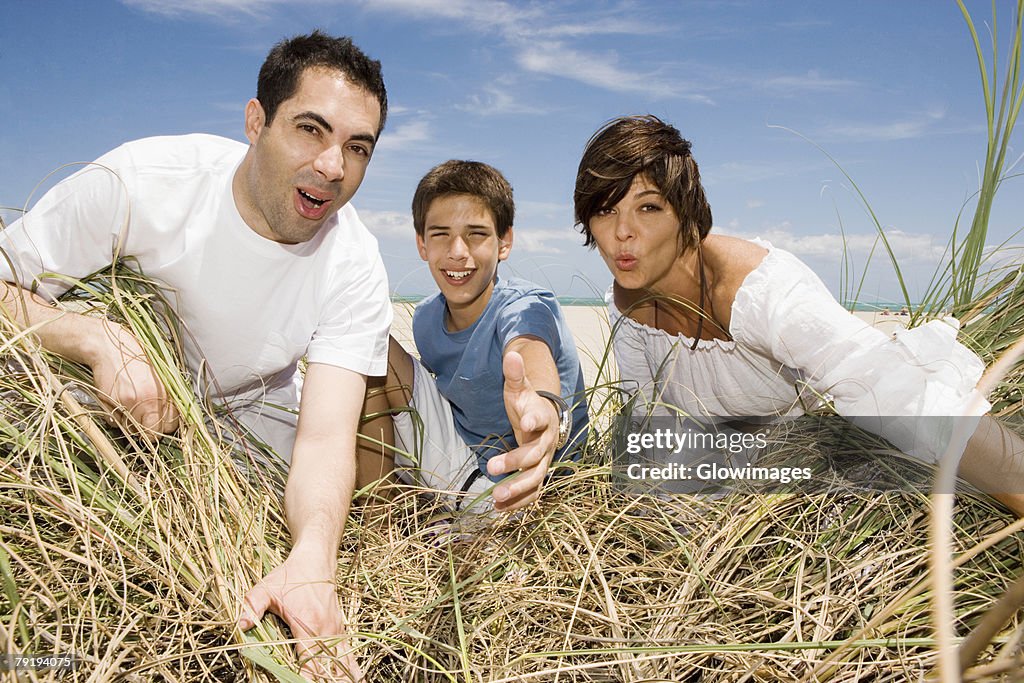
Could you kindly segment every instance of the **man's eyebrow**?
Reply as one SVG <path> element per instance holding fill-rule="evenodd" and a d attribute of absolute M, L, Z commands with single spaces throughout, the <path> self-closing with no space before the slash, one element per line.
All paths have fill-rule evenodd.
<path fill-rule="evenodd" d="M 314 121 L 322 127 L 329 133 L 333 133 L 333 128 L 327 120 L 315 112 L 311 111 L 307 111 L 295 115 L 292 121 L 297 121 L 307 119 Z"/>
<path fill-rule="evenodd" d="M 311 111 L 306 111 L 295 115 L 292 121 L 298 121 L 306 119 L 313 121 L 322 127 L 329 134 L 334 132 L 333 126 L 324 118 L 318 113 Z M 367 142 L 374 146 L 378 138 L 373 133 L 358 133 L 351 136 L 351 140 Z"/>

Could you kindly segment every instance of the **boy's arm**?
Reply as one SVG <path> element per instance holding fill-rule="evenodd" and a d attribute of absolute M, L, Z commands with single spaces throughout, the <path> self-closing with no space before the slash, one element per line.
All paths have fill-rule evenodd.
<path fill-rule="evenodd" d="M 503 362 L 504 386 L 503 395 L 506 411 L 519 447 L 489 460 L 488 471 L 494 475 L 521 471 L 518 475 L 502 482 L 493 491 L 497 510 L 508 511 L 528 505 L 539 499 L 543 482 L 556 449 L 559 427 L 558 411 L 552 401 L 537 394 L 538 389 L 561 395 L 560 377 L 550 349 L 546 343 L 535 337 L 521 336 L 506 344 Z"/>
<path fill-rule="evenodd" d="M 347 640 L 330 649 L 331 641 L 315 643 L 309 639 L 337 636 L 344 633 L 344 620 L 338 605 L 335 580 L 339 545 L 354 489 L 356 432 L 366 386 L 365 376 L 343 368 L 311 362 L 304 380 L 296 439 L 286 489 L 285 506 L 293 547 L 286 561 L 270 573 L 246 595 L 238 626 L 243 630 L 250 629 L 268 609 L 284 619 L 297 639 L 296 648 L 305 673 L 323 675 L 322 658 L 317 660 L 318 648 L 324 648 L 329 655 L 343 655 L 343 661 L 354 680 L 361 680 L 354 658 L 345 654 Z"/>

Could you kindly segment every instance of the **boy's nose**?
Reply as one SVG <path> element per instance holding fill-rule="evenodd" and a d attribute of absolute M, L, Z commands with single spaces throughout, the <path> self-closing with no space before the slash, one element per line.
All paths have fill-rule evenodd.
<path fill-rule="evenodd" d="M 468 246 L 463 238 L 456 236 L 451 241 L 449 247 L 449 255 L 454 258 L 460 259 L 468 257 L 469 253 Z"/>

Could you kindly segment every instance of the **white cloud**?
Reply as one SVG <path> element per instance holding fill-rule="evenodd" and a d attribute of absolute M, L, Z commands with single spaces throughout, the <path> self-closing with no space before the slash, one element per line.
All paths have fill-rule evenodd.
<path fill-rule="evenodd" d="M 122 0 L 123 4 L 142 10 L 170 17 L 179 17 L 190 14 L 226 19 L 261 16 L 271 6 L 278 4 L 278 0 Z"/>
<path fill-rule="evenodd" d="M 730 224 L 729 229 L 718 229 L 722 232 L 746 239 L 759 237 L 778 247 L 802 257 L 821 259 L 838 262 L 842 260 L 844 254 L 861 261 L 874 251 L 873 260 L 889 260 L 878 233 L 860 233 L 843 235 L 838 233 L 796 234 L 789 223 L 785 222 L 779 225 L 750 234 L 738 230 L 738 225 Z M 886 228 L 885 234 L 889 244 L 900 263 L 920 263 L 937 264 L 945 252 L 946 243 L 936 241 L 935 235 L 907 233 L 893 228 Z"/>
<path fill-rule="evenodd" d="M 397 125 L 393 130 L 385 129 L 376 146 L 376 150 L 384 149 L 390 152 L 404 148 L 430 139 L 430 127 L 427 121 L 417 120 Z"/>
<path fill-rule="evenodd" d="M 549 110 L 531 105 L 526 103 L 513 94 L 512 84 L 507 82 L 488 84 L 483 89 L 483 93 L 471 95 L 464 104 L 455 105 L 456 109 L 473 113 L 484 116 L 509 115 L 540 115 L 549 113 Z"/>
<path fill-rule="evenodd" d="M 562 39 L 589 38 L 602 35 L 647 35 L 669 31 L 673 27 L 653 22 L 636 20 L 629 15 L 637 10 L 630 3 L 614 6 L 595 19 L 580 21 L 577 12 L 559 12 L 556 5 L 518 4 L 496 0 L 335 0 L 309 0 L 310 4 L 333 5 L 356 4 L 365 11 L 464 24 L 476 31 L 495 34 L 504 42 L 520 67 L 529 73 L 561 77 L 613 92 L 638 92 L 661 98 L 677 98 L 704 103 L 712 103 L 705 90 L 692 84 L 664 78 L 652 70 L 632 70 L 620 66 L 615 52 L 601 54 L 577 50 L 563 43 Z M 195 14 L 227 20 L 264 15 L 271 7 L 288 5 L 288 0 L 121 0 L 128 5 L 167 16 Z M 526 105 L 507 88 L 499 90 L 485 88 L 485 94 L 465 109 L 477 109 L 483 114 L 506 113 L 529 114 L 544 113 L 535 107 Z"/>
<path fill-rule="evenodd" d="M 598 35 L 652 35 L 671 31 L 673 27 L 647 21 L 634 21 L 614 16 L 588 22 L 576 23 L 559 23 L 555 21 L 548 21 L 541 25 L 533 28 L 533 35 L 552 38 L 565 37 L 592 37 Z"/>
<path fill-rule="evenodd" d="M 564 240 L 569 236 L 555 233 L 559 231 L 547 229 L 526 229 L 516 228 L 514 232 L 513 253 L 517 251 L 530 253 L 553 254 L 563 253 L 562 249 L 551 245 L 552 241 Z"/>
<path fill-rule="evenodd" d="M 851 89 L 860 86 L 858 82 L 846 79 L 830 78 L 823 77 L 817 70 L 810 70 L 805 74 L 773 77 L 763 80 L 759 84 L 762 88 L 775 91 L 799 93 L 816 92 L 833 92 Z"/>
<path fill-rule="evenodd" d="M 510 3 L 493 0 L 375 0 L 362 4 L 365 9 L 392 13 L 399 12 L 418 18 L 434 18 L 465 22 L 482 27 L 497 28 L 507 28 L 541 16 L 540 10 L 518 7 Z"/>
<path fill-rule="evenodd" d="M 765 201 L 758 199 L 748 199 L 745 203 L 747 208 L 759 208 L 765 206 Z"/>
<path fill-rule="evenodd" d="M 656 74 L 630 70 L 619 66 L 617 53 L 612 52 L 601 55 L 583 52 L 570 48 L 559 42 L 533 42 L 523 48 L 517 56 L 517 63 L 527 71 L 560 77 L 616 92 L 640 92 L 656 97 L 677 97 L 710 104 L 712 100 L 706 95 L 684 84 L 670 82 L 659 78 Z"/>
<path fill-rule="evenodd" d="M 934 109 L 922 113 L 912 118 L 884 123 L 860 123 L 852 122 L 832 125 L 826 129 L 826 133 L 834 137 L 854 139 L 865 141 L 890 141 L 916 138 L 936 132 L 935 125 L 945 119 L 945 110 Z"/>
<path fill-rule="evenodd" d="M 373 234 L 379 237 L 397 237 L 412 240 L 415 233 L 412 218 L 408 212 L 388 211 L 379 211 L 362 209 L 358 211 L 361 220 Z"/>

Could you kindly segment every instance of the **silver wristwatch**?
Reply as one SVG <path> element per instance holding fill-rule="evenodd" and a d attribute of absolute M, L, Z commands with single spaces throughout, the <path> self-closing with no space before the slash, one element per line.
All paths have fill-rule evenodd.
<path fill-rule="evenodd" d="M 573 425 L 573 417 L 571 408 L 561 396 L 545 390 L 537 390 L 536 393 L 540 396 L 549 400 L 554 404 L 558 413 L 559 424 L 557 441 L 555 447 L 556 450 L 561 449 L 568 441 Z"/>

